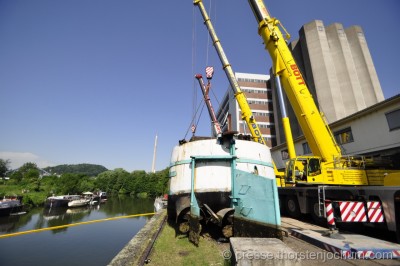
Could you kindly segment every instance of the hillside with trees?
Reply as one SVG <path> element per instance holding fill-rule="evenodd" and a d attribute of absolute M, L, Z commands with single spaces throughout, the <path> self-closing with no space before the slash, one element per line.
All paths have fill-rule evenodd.
<path fill-rule="evenodd" d="M 99 174 L 108 170 L 107 168 L 101 165 L 91 164 L 76 164 L 72 165 L 64 164 L 65 165 L 60 165 L 52 167 L 48 167 L 44 168 L 43 169 L 48 172 L 55 175 L 60 175 L 68 173 L 81 174 L 89 176 L 96 176 Z"/>
<path fill-rule="evenodd" d="M 80 164 L 77 168 L 65 167 L 59 168 L 66 172 L 61 174 L 57 173 L 49 176 L 42 175 L 40 170 L 35 163 L 27 163 L 18 169 L 13 171 L 9 176 L 9 180 L 3 179 L 0 185 L 0 197 L 7 195 L 14 195 L 23 196 L 23 201 L 25 205 L 34 206 L 41 206 L 49 195 L 80 194 L 86 191 L 106 191 L 109 195 L 118 194 L 123 194 L 135 197 L 155 197 L 168 192 L 169 168 L 153 173 L 148 173 L 144 171 L 134 171 L 130 173 L 123 169 L 108 170 L 101 166 L 92 168 L 91 165 Z M 5 161 L 0 158 L 0 166 L 3 166 L 3 172 L 7 172 L 8 168 L 9 160 Z M 93 169 L 102 170 L 100 174 L 94 175 Z M 72 169 L 77 172 L 67 172 Z"/>

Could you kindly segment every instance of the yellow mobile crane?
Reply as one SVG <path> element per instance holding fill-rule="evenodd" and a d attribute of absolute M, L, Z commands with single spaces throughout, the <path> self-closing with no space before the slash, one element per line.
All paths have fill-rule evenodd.
<path fill-rule="evenodd" d="M 271 17 L 268 12 L 262 1 L 248 0 L 251 6 L 254 14 L 259 24 L 259 33 L 264 41 L 265 47 L 268 51 L 272 59 L 273 63 L 272 69 L 275 76 L 278 76 L 283 87 L 310 148 L 314 156 L 290 159 L 286 169 L 286 178 L 290 181 L 295 181 L 299 178 L 296 173 L 298 165 L 295 161 L 302 161 L 309 166 L 304 169 L 305 175 L 301 181 L 318 184 L 347 185 L 368 185 L 367 175 L 364 169 L 364 162 L 362 156 L 343 156 L 328 126 L 325 122 L 319 111 L 295 61 L 278 26 L 280 24 L 279 20 Z"/>
<path fill-rule="evenodd" d="M 290 215 L 295 217 L 301 214 L 310 214 L 318 223 L 325 212 L 324 207 L 324 200 L 332 200 L 337 222 L 361 222 L 369 226 L 384 228 L 395 233 L 400 242 L 400 231 L 397 221 L 400 221 L 400 188 L 395 186 L 390 187 L 374 186 L 369 185 L 363 159 L 361 156 L 342 156 L 341 151 L 324 120 L 318 110 L 295 61 L 278 26 L 280 21 L 270 16 L 262 0 L 248 0 L 259 25 L 259 32 L 272 59 L 274 72 L 279 96 L 281 92 L 280 85 L 282 84 L 297 117 L 314 156 L 296 156 L 294 150 L 288 119 L 284 116 L 284 127 L 290 159 L 285 171 L 288 181 L 296 182 L 295 186 L 278 182 L 278 188 L 281 210 L 287 211 Z M 246 121 L 254 141 L 265 143 L 244 94 L 240 89 L 236 79 L 201 0 L 194 0 L 194 4 L 198 6 L 203 16 L 206 25 L 238 103 L 242 111 L 242 119 Z M 349 210 L 352 214 L 355 210 L 350 207 L 342 208 L 342 206 L 359 206 L 363 205 L 358 210 L 364 218 L 360 219 L 345 217 L 341 214 Z M 303 171 L 303 180 L 297 180 L 297 173 Z M 274 167 L 277 177 L 283 175 Z M 282 96 L 278 100 L 283 103 Z"/>
<path fill-rule="evenodd" d="M 285 172 L 287 180 L 294 181 L 297 177 L 296 172 L 300 162 L 305 162 L 304 171 L 306 176 L 297 182 L 296 186 L 288 187 L 282 187 L 278 189 L 280 200 L 285 210 L 292 216 L 310 213 L 318 222 L 324 213 L 324 200 L 332 200 L 336 220 L 340 222 L 360 222 L 368 226 L 384 228 L 394 232 L 400 242 L 400 186 L 375 186 L 368 182 L 368 170 L 365 170 L 365 159 L 361 156 L 343 156 L 328 126 L 317 108 L 290 50 L 279 28 L 280 21 L 270 15 L 262 0 L 248 0 L 258 24 L 258 33 L 262 38 L 272 60 L 272 67 L 274 75 L 278 77 L 277 82 L 281 82 L 301 128 L 314 156 L 300 156 L 290 159 L 287 164 Z M 383 185 L 383 174 L 387 170 L 370 170 L 376 174 L 381 174 L 381 181 L 379 185 Z M 349 212 L 358 215 L 350 218 L 344 215 Z M 375 214 L 379 214 L 380 219 L 376 218 Z"/>

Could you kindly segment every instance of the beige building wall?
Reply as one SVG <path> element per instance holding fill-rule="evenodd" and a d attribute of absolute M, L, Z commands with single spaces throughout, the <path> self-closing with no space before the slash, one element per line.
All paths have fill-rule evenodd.
<path fill-rule="evenodd" d="M 332 123 L 384 100 L 383 94 L 367 43 L 361 27 L 353 26 L 346 29 L 339 22 L 326 26 L 319 19 L 304 25 L 299 32 L 299 39 L 292 42 L 289 46 L 298 65 L 314 98 L 316 104 L 328 123 Z M 280 112 L 274 107 L 276 116 L 277 136 L 278 144 L 285 142 L 284 133 L 282 129 Z M 292 109 L 288 104 L 287 109 L 293 130 L 294 138 L 302 135 Z M 272 87 L 275 87 L 272 76 Z"/>

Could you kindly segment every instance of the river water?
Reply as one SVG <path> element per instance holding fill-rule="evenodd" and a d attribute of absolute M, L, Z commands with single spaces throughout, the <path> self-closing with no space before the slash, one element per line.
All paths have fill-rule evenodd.
<path fill-rule="evenodd" d="M 125 218 L 75 226 L 3 238 L 0 238 L 0 265 L 39 265 L 43 266 L 50 265 L 86 265 L 94 265 L 99 266 L 108 264 L 145 224 L 152 216 Z M 52 209 L 36 208 L 23 215 L 4 217 L 0 217 L 0 236 L 30 230 L 103 219 L 107 218 L 154 212 L 153 199 L 136 199 L 129 197 L 109 197 L 107 203 L 85 208 L 75 208 L 71 209 L 59 208 Z"/>

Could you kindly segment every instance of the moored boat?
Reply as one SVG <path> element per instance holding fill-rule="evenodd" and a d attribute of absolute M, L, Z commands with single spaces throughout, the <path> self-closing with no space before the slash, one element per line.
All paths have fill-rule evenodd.
<path fill-rule="evenodd" d="M 73 200 L 77 200 L 80 199 L 80 195 L 61 195 L 59 196 L 51 196 L 47 198 L 45 202 L 45 206 L 46 208 L 63 207 L 68 207 L 68 203 Z"/>
<path fill-rule="evenodd" d="M 107 193 L 105 192 L 100 191 L 98 194 L 100 197 L 100 203 L 103 203 L 107 202 Z"/>
<path fill-rule="evenodd" d="M 91 192 L 83 192 L 79 199 L 75 199 L 69 202 L 68 203 L 68 207 L 83 207 L 83 206 L 99 204 L 100 202 L 100 196 Z"/>
<path fill-rule="evenodd" d="M 22 197 L 5 197 L 1 200 L 0 201 L 0 216 L 8 216 L 11 214 L 21 212 L 22 208 L 23 208 L 22 201 Z"/>
<path fill-rule="evenodd" d="M 68 203 L 68 207 L 81 207 L 86 206 L 90 204 L 91 200 L 90 198 L 81 198 L 79 199 L 73 200 L 69 202 Z"/>
<path fill-rule="evenodd" d="M 156 197 L 155 201 L 154 202 L 154 206 L 155 212 L 157 212 L 162 209 L 166 208 L 168 203 L 168 194 L 166 194 L 162 197 Z"/>

